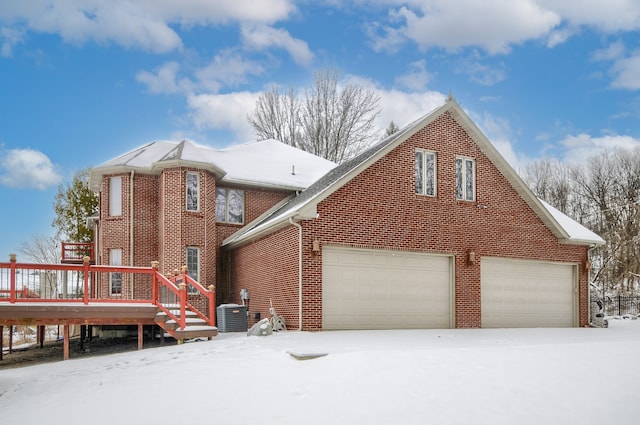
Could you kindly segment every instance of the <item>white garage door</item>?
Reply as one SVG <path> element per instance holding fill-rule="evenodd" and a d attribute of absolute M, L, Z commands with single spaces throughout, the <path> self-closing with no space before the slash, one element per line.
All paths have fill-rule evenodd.
<path fill-rule="evenodd" d="M 482 327 L 488 328 L 505 327 L 571 327 L 575 325 L 575 266 L 557 263 L 482 257 L 481 262 L 481 291 Z"/>
<path fill-rule="evenodd" d="M 323 329 L 398 329 L 421 328 L 450 328 L 452 324 L 452 278 L 450 257 L 407 252 L 328 247 L 323 247 L 322 291 L 323 301 Z"/>

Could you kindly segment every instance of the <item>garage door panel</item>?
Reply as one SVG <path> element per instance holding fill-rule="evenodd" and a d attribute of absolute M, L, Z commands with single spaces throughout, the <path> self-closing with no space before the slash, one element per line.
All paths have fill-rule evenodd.
<path fill-rule="evenodd" d="M 481 261 L 481 302 L 483 327 L 570 327 L 574 325 L 575 318 L 574 307 L 575 302 L 574 285 L 574 265 L 567 264 L 483 257 Z"/>
<path fill-rule="evenodd" d="M 436 256 L 417 253 L 332 247 L 323 246 L 323 329 L 373 329 L 396 328 L 451 328 L 452 297 L 451 258 L 446 256 Z"/>

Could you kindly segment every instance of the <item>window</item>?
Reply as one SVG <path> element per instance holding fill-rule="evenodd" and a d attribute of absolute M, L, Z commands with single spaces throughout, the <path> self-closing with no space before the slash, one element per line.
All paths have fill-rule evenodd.
<path fill-rule="evenodd" d="M 433 152 L 420 150 L 416 150 L 415 155 L 415 193 L 423 195 L 432 196 L 436 196 L 436 154 Z"/>
<path fill-rule="evenodd" d="M 109 180 L 109 216 L 122 216 L 122 177 L 111 177 Z"/>
<path fill-rule="evenodd" d="M 187 272 L 190 277 L 195 281 L 199 282 L 200 276 L 200 247 L 186 247 L 186 260 Z M 188 291 L 190 294 L 197 293 L 197 291 L 192 285 L 188 285 Z"/>
<path fill-rule="evenodd" d="M 110 275 L 110 295 L 122 295 L 122 272 L 111 272 Z M 109 253 L 109 264 L 113 266 L 122 266 L 122 249 L 111 249 Z"/>
<path fill-rule="evenodd" d="M 459 157 L 456 160 L 456 198 L 460 200 L 473 201 L 475 200 L 475 178 L 476 166 L 475 159 Z"/>
<path fill-rule="evenodd" d="M 199 173 L 189 172 L 186 175 L 186 211 L 199 211 L 200 206 L 199 199 L 199 195 L 200 177 Z"/>
<path fill-rule="evenodd" d="M 216 222 L 239 224 L 244 224 L 244 191 L 234 189 L 216 188 Z"/>

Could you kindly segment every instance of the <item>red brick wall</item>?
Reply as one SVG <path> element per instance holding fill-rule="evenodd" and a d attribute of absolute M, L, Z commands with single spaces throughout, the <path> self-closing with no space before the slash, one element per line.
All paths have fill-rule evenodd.
<path fill-rule="evenodd" d="M 158 197 L 158 177 L 150 175 L 134 174 L 134 206 L 133 210 L 134 246 L 134 266 L 142 266 L 147 267 L 151 266 L 151 261 L 158 261 L 158 218 L 159 214 Z M 134 285 L 136 298 L 152 298 L 150 278 L 145 279 L 140 278 Z"/>
<path fill-rule="evenodd" d="M 316 238 L 323 244 L 373 248 L 383 248 L 454 255 L 455 261 L 455 327 L 479 327 L 481 323 L 480 280 L 481 256 L 493 256 L 569 262 L 579 264 L 579 322 L 581 326 L 587 323 L 587 275 L 583 266 L 587 256 L 586 247 L 559 244 L 554 236 L 452 117 L 446 113 L 357 176 L 318 205 L 319 218 L 303 222 L 304 269 L 303 288 L 303 329 L 322 329 L 322 254 L 311 255 L 312 240 Z M 283 263 L 275 262 L 276 268 L 271 265 L 283 248 L 279 233 L 236 251 L 240 262 L 235 264 L 236 268 L 253 266 L 256 270 L 262 264 L 269 269 L 256 276 L 234 274 L 234 290 L 257 280 L 273 285 Z M 437 152 L 437 197 L 430 197 L 414 194 L 414 154 L 416 147 Z M 476 159 L 476 201 L 470 202 L 455 200 L 455 159 L 457 155 Z M 468 251 L 476 252 L 477 261 L 472 266 L 465 263 Z M 286 306 L 286 314 L 293 315 L 298 306 L 291 303 Z"/>
<path fill-rule="evenodd" d="M 185 167 L 165 168 L 160 177 L 160 215 L 159 219 L 160 247 L 159 269 L 162 273 L 169 274 L 175 271 L 181 271 L 182 266 L 186 265 L 186 247 L 197 247 L 200 251 L 200 273 L 199 282 L 204 286 L 215 285 L 216 267 L 216 260 L 218 247 L 215 217 L 215 195 L 216 181 L 215 176 L 205 171 Z M 197 172 L 200 176 L 200 207 L 198 211 L 187 211 L 185 186 L 187 172 Z M 190 302 L 202 309 L 206 308 L 206 300 L 198 297 L 190 297 Z"/>
<path fill-rule="evenodd" d="M 482 256 L 494 256 L 585 263 L 587 252 L 585 247 L 560 245 L 548 229 L 451 116 L 447 113 L 370 167 L 318 206 L 319 219 L 304 223 L 309 246 L 313 234 L 324 244 L 342 244 L 376 248 L 392 247 L 396 249 L 451 254 L 455 256 L 455 298 L 457 327 L 479 327 L 481 322 L 480 299 L 480 265 Z M 414 179 L 413 168 L 415 147 L 437 152 L 437 197 L 414 195 Z M 476 159 L 476 202 L 457 201 L 455 197 L 455 157 L 461 155 Z M 307 273 L 314 278 L 304 282 L 316 286 L 321 280 L 321 261 L 315 261 Z M 312 312 L 308 320 L 306 304 L 303 323 L 321 321 L 321 310 L 315 304 L 313 311 L 320 311 L 319 319 Z M 586 296 L 581 296 L 580 325 L 586 324 Z M 579 276 L 581 293 L 586 294 L 587 285 L 586 274 L 581 267 Z M 478 258 L 474 265 L 466 264 L 466 254 L 473 250 Z M 321 302 L 321 296 L 308 302 Z"/>
<path fill-rule="evenodd" d="M 251 222 L 281 201 L 290 194 L 286 192 L 261 189 L 250 189 L 239 187 L 244 190 L 245 202 L 245 224 L 241 225 L 221 223 L 217 223 L 217 236 L 219 244 L 234 233 L 240 229 L 246 224 Z M 236 299 L 239 295 L 233 293 L 231 285 L 231 265 L 229 255 L 221 251 L 217 262 L 218 268 L 218 274 L 216 286 L 217 290 L 216 298 L 217 297 L 218 304 L 237 302 L 232 300 Z"/>
<path fill-rule="evenodd" d="M 250 294 L 249 311 L 249 326 L 255 323 L 255 313 L 259 312 L 262 318 L 269 317 L 270 300 L 278 314 L 283 316 L 288 329 L 298 329 L 298 307 L 299 303 L 298 290 L 298 229 L 290 226 L 275 233 L 269 237 L 245 246 L 234 252 L 232 263 L 233 292 L 229 302 L 241 304 L 240 295 L 240 288 L 247 288 Z"/>
<path fill-rule="evenodd" d="M 130 199 L 128 195 L 130 184 L 130 175 L 126 173 L 105 176 L 102 181 L 100 193 L 100 210 L 101 218 L 99 224 L 99 232 L 100 238 L 97 256 L 99 264 L 110 264 L 110 250 L 115 249 L 122 249 L 122 265 L 129 265 L 130 251 L 129 241 L 130 239 L 130 210 L 129 206 Z M 109 216 L 109 197 L 110 177 L 121 177 L 122 185 L 122 214 L 119 216 Z M 99 276 L 96 289 L 98 295 L 103 298 L 110 298 L 109 274 L 104 273 Z M 129 286 L 129 277 L 125 275 L 123 278 L 123 292 L 122 296 L 128 297 Z"/>
<path fill-rule="evenodd" d="M 217 293 L 218 303 L 227 302 L 231 294 L 229 287 L 220 284 L 231 280 L 224 275 L 218 283 L 217 268 L 224 263 L 224 257 L 218 253 L 222 241 L 243 226 L 220 224 L 215 222 L 215 204 L 216 176 L 206 171 L 184 167 L 167 168 L 159 175 L 134 173 L 134 266 L 150 266 L 152 261 L 160 261 L 159 270 L 165 274 L 171 274 L 186 264 L 186 246 L 195 246 L 200 248 L 201 261 L 200 268 L 200 282 L 205 286 L 212 284 L 219 286 Z M 109 264 L 109 249 L 123 249 L 123 265 L 130 265 L 130 198 L 130 173 L 104 176 L 100 193 L 100 226 L 98 248 L 99 263 Z M 240 188 L 245 190 L 245 223 L 250 222 L 288 196 L 288 192 L 259 189 Z M 186 211 L 185 184 L 187 172 L 198 172 L 200 176 L 200 210 L 196 212 Z M 122 216 L 109 217 L 109 178 L 113 176 L 122 176 Z M 150 296 L 150 286 L 146 284 L 135 286 L 136 296 Z M 108 276 L 101 277 L 100 287 L 102 296 L 108 296 Z"/>

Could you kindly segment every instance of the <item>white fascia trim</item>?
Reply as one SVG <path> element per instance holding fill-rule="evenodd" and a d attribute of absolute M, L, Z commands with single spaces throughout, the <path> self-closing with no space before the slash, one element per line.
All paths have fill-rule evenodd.
<path fill-rule="evenodd" d="M 173 160 L 157 162 L 153 163 L 150 168 L 151 174 L 160 174 L 164 169 L 171 168 L 180 167 L 193 168 L 205 170 L 209 171 L 221 177 L 221 178 L 225 176 L 227 172 L 211 163 L 203 162 L 180 160 Z"/>

